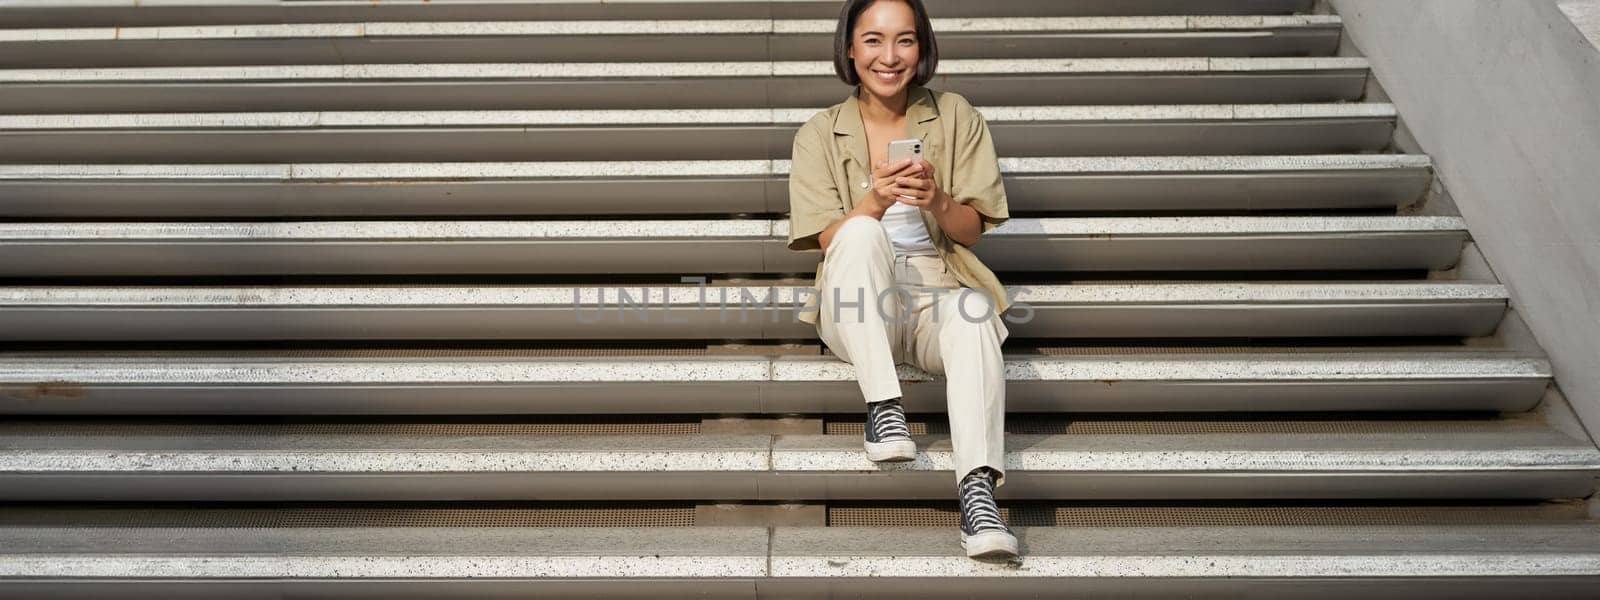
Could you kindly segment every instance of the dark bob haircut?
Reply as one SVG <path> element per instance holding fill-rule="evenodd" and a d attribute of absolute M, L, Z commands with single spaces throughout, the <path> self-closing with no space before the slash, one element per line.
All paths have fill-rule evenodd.
<path fill-rule="evenodd" d="M 849 0 L 843 7 L 839 16 L 834 43 L 834 67 L 837 76 L 847 84 L 854 86 L 861 84 L 849 56 L 852 33 L 860 15 L 877 0 Z M 935 76 L 939 54 L 928 13 L 921 0 L 880 0 L 903 2 L 911 7 L 914 17 L 919 53 L 918 65 L 911 86 L 923 86 Z"/>

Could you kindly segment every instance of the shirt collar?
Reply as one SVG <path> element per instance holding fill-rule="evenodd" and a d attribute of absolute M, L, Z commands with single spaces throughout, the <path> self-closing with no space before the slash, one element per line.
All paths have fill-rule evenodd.
<path fill-rule="evenodd" d="M 846 143 L 847 153 L 860 164 L 869 166 L 865 150 L 866 136 L 860 110 L 858 95 L 861 89 L 858 84 L 845 101 L 835 120 L 833 134 L 859 138 Z M 931 90 L 922 86 L 912 86 L 908 92 L 907 125 L 911 137 L 925 140 L 928 127 L 926 123 L 939 117 L 937 106 L 933 99 Z"/>

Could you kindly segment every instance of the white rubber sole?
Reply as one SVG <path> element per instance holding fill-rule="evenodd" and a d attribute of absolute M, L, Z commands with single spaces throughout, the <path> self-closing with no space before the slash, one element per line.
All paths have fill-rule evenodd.
<path fill-rule="evenodd" d="M 883 442 L 863 442 L 868 459 L 874 462 L 901 462 L 914 460 L 916 452 L 915 442 L 911 440 L 894 440 Z"/>
<path fill-rule="evenodd" d="M 962 534 L 962 544 L 969 558 L 980 559 L 1003 559 L 1014 558 L 1018 556 L 1018 542 L 1013 535 L 1000 531 L 992 531 L 969 536 Z"/>

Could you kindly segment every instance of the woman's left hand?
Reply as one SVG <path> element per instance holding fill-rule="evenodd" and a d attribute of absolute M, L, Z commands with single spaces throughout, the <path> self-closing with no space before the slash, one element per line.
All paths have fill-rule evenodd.
<path fill-rule="evenodd" d="M 938 212 L 950 198 L 937 186 L 932 165 L 925 160 L 919 159 L 916 164 L 920 165 L 920 174 L 916 176 L 897 178 L 896 183 L 890 190 L 896 195 L 897 202 L 918 207 L 923 210 Z"/>

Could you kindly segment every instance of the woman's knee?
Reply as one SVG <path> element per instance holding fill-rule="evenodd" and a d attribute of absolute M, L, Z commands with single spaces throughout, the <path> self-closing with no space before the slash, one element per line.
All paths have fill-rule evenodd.
<path fill-rule="evenodd" d="M 843 244 L 855 244 L 862 243 L 875 244 L 881 241 L 887 243 L 888 237 L 887 232 L 880 221 L 867 216 L 858 215 L 847 219 L 836 229 L 830 244 L 830 248 Z"/>

